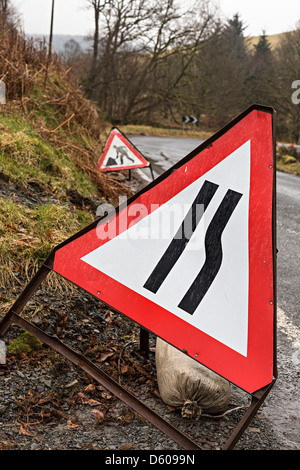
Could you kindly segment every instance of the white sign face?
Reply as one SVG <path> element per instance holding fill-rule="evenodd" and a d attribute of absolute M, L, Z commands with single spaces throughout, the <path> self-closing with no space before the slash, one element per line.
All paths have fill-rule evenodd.
<path fill-rule="evenodd" d="M 109 148 L 101 166 L 103 168 L 114 168 L 118 169 L 124 167 L 129 167 L 141 164 L 141 160 L 127 147 L 116 134 L 113 138 L 111 146 Z"/>
<path fill-rule="evenodd" d="M 213 168 L 160 207 L 153 211 L 127 230 L 81 258 L 86 263 L 177 316 L 188 323 L 242 355 L 247 357 L 249 268 L 248 230 L 251 142 L 249 140 Z M 205 184 L 215 186 L 216 190 L 212 198 L 184 250 L 159 286 L 155 291 L 149 287 L 151 276 L 177 233 L 197 196 Z M 217 271 L 209 282 L 203 297 L 191 312 L 186 305 L 185 298 L 201 268 L 208 273 L 217 265 Z M 230 195 L 238 196 L 227 221 L 223 223 L 222 231 L 217 225 L 216 218 L 220 217 L 222 207 Z M 214 250 L 209 250 L 210 238 L 214 239 Z M 115 145 L 119 144 L 117 139 Z"/>

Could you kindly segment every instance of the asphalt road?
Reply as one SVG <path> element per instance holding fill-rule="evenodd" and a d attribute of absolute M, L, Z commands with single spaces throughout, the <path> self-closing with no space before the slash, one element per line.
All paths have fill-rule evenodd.
<path fill-rule="evenodd" d="M 281 449 L 300 450 L 300 429 L 299 376 L 300 354 L 300 283 L 299 278 L 300 248 L 300 177 L 277 172 L 276 176 L 277 184 L 277 246 L 278 250 L 277 265 L 277 350 L 278 378 L 275 384 L 260 411 L 261 415 L 268 420 L 271 432 L 275 433 Z M 129 138 L 145 157 L 151 161 L 155 175 L 159 175 L 201 144 L 201 140 L 180 138 L 135 136 Z"/>

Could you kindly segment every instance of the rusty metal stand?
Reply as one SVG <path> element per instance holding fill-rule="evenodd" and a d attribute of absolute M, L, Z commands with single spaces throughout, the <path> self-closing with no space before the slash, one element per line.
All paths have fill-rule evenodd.
<path fill-rule="evenodd" d="M 79 367 L 92 377 L 132 409 L 146 419 L 157 428 L 186 450 L 194 451 L 202 449 L 188 437 L 182 433 L 145 405 L 138 399 L 91 362 L 86 357 L 75 351 L 63 343 L 56 337 L 47 334 L 20 316 L 23 309 L 52 269 L 53 252 L 29 283 L 0 323 L 0 338 L 4 336 L 13 323 L 33 334 L 44 343 L 68 359 L 74 364 Z M 248 425 L 255 415 L 275 382 L 275 378 L 271 384 L 252 395 L 252 400 L 251 404 L 227 441 L 222 450 L 229 450 L 233 448 Z M 149 332 L 141 327 L 140 349 L 146 353 L 149 351 Z"/>
<path fill-rule="evenodd" d="M 235 445 L 242 434 L 248 425 L 255 415 L 267 396 L 275 382 L 275 378 L 269 385 L 251 395 L 252 396 L 252 400 L 250 405 L 246 411 L 244 415 L 236 427 L 228 440 L 224 446 L 222 450 L 231 450 Z"/>
<path fill-rule="evenodd" d="M 140 351 L 147 359 L 149 356 L 149 331 L 141 327 L 140 330 Z"/>
<path fill-rule="evenodd" d="M 154 174 L 151 162 L 150 163 L 149 167 L 150 169 L 151 175 L 153 182 L 155 178 Z"/>

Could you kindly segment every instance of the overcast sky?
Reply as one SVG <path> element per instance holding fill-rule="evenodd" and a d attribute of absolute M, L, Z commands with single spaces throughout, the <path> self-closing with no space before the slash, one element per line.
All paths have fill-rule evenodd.
<path fill-rule="evenodd" d="M 262 30 L 265 30 L 267 34 L 275 34 L 288 31 L 294 28 L 297 21 L 300 20 L 300 0 L 215 0 L 224 16 L 225 17 L 231 17 L 238 11 L 242 19 L 248 27 L 244 34 L 254 36 L 261 34 Z M 54 34 L 86 35 L 93 30 L 93 13 L 85 8 L 85 0 L 55 0 L 55 11 Z M 50 27 L 50 17 L 52 0 L 11 0 L 21 14 L 23 19 L 23 25 L 25 32 L 31 34 L 35 33 L 43 35 L 48 34 Z"/>

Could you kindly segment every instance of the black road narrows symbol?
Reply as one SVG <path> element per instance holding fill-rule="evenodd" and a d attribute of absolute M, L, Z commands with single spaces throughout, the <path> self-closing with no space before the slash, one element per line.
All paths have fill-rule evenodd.
<path fill-rule="evenodd" d="M 221 266 L 223 255 L 221 239 L 224 230 L 238 203 L 242 196 L 242 194 L 232 190 L 228 190 L 216 212 L 207 230 L 205 238 L 205 242 L 206 260 L 200 272 L 179 304 L 178 307 L 190 314 L 193 314 L 201 302 L 214 280 Z"/>
<path fill-rule="evenodd" d="M 222 234 L 240 199 L 242 194 L 232 190 L 228 190 L 225 195 L 214 216 L 207 230 L 205 237 L 205 242 L 206 260 L 202 268 L 178 306 L 178 307 L 192 315 L 201 302 L 214 280 L 221 266 L 223 255 L 221 240 Z M 208 181 L 205 181 L 182 224 L 165 252 L 150 275 L 143 287 L 152 292 L 156 293 L 176 263 L 186 247 L 201 218 L 217 190 L 219 186 Z M 187 221 L 192 222 L 189 226 L 190 229 L 187 237 L 186 231 Z M 203 211 L 197 211 L 197 206 L 203 204 Z"/>
<path fill-rule="evenodd" d="M 161 259 L 159 261 L 149 277 L 143 287 L 152 292 L 156 293 L 179 258 L 185 249 L 203 214 L 213 197 L 219 186 L 206 180 L 200 190 L 191 207 L 182 224 L 175 235 Z M 199 205 L 203 205 L 203 211 L 199 211 Z"/>

